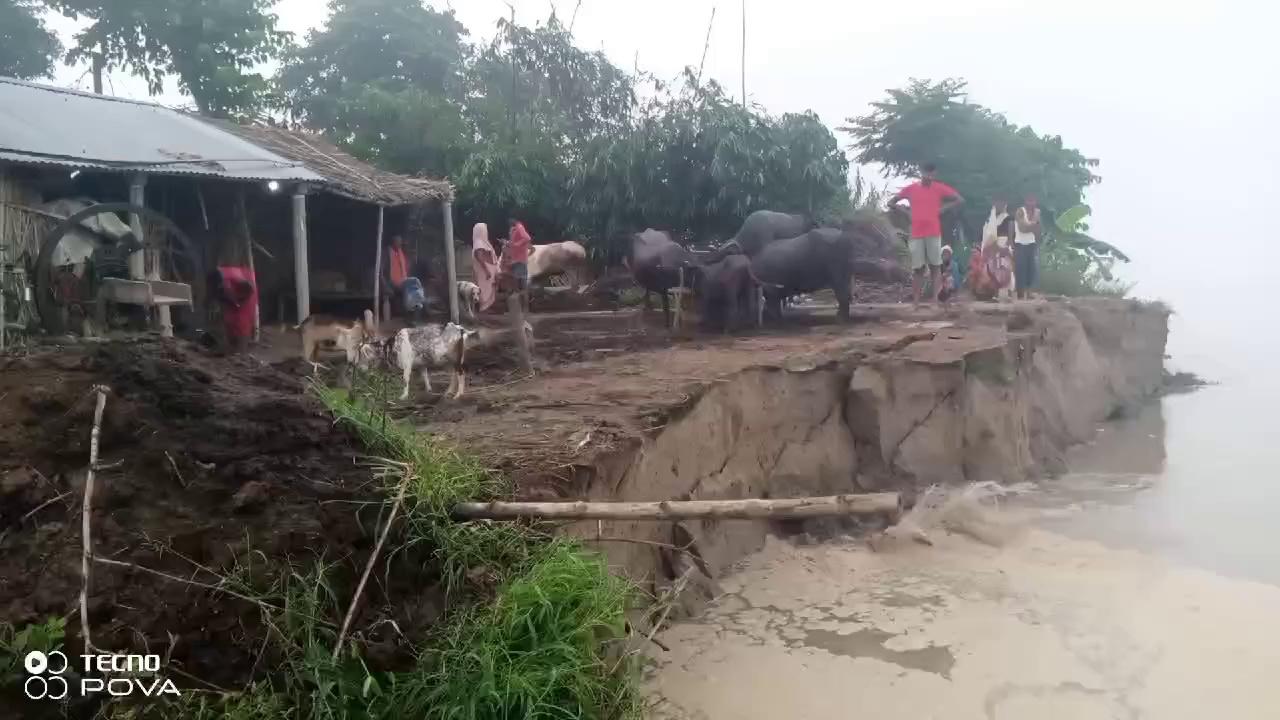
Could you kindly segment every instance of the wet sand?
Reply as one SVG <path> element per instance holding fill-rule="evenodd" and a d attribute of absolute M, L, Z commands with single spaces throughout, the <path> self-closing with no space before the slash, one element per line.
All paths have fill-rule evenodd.
<path fill-rule="evenodd" d="M 887 717 L 959 720 L 1195 718 L 1276 718 L 1280 709 L 1280 588 L 1247 580 L 1230 579 L 1135 551 L 1113 549 L 1028 526 L 1002 548 L 991 547 L 963 536 L 933 532 L 934 548 L 898 541 L 874 553 L 862 542 L 800 547 L 776 539 L 722 583 L 725 594 L 702 618 L 672 627 L 660 637 L 670 652 L 657 651 L 649 686 L 654 702 L 652 717 L 702 719 Z"/>

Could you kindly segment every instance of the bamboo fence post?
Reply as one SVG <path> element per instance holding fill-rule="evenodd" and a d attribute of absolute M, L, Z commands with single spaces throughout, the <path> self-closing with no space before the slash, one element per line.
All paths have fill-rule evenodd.
<path fill-rule="evenodd" d="M 91 434 L 90 456 L 85 485 L 82 507 L 82 582 L 79 599 L 81 630 L 84 651 L 90 654 L 92 646 L 87 599 L 91 584 L 91 567 L 92 553 L 91 520 L 93 505 L 93 499 L 102 421 L 108 388 L 102 385 L 95 385 L 93 391 L 96 395 L 96 403 Z"/>

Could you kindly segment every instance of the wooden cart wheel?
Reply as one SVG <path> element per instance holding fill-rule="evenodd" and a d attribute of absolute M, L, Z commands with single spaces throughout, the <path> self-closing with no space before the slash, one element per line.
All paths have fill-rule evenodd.
<path fill-rule="evenodd" d="M 153 210 L 126 202 L 110 202 L 93 205 L 76 212 L 59 223 L 42 244 L 36 263 L 33 281 L 36 307 L 43 328 L 50 334 L 62 334 L 69 330 L 57 297 L 58 280 L 52 263 L 57 246 L 73 228 L 93 234 L 92 230 L 80 225 L 82 220 L 104 213 L 122 213 L 137 214 L 145 221 L 150 221 L 166 233 L 173 247 L 166 252 L 181 258 L 186 263 L 193 295 L 192 316 L 197 326 L 203 323 L 202 307 L 206 295 L 203 287 L 205 276 L 202 258 L 195 250 L 195 245 L 185 233 L 167 217 Z M 161 250 L 160 244 L 153 240 L 139 245 L 139 249 Z M 99 236 L 101 242 L 112 243 L 117 241 Z"/>

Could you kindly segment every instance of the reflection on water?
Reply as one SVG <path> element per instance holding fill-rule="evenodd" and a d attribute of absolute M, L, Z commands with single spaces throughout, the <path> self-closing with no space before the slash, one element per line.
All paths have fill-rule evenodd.
<path fill-rule="evenodd" d="M 1280 513 L 1280 493 L 1275 468 L 1280 465 L 1280 443 L 1263 415 L 1274 386 L 1244 381 L 1206 388 L 1188 395 L 1171 396 L 1149 406 L 1136 416 L 1101 425 L 1095 442 L 1073 449 L 1068 459 L 1069 475 L 1043 483 L 1026 501 L 1045 508 L 1046 525 L 1066 534 L 1153 553 L 1227 575 L 1253 579 L 1280 585 L 1280 545 L 1273 521 Z"/>

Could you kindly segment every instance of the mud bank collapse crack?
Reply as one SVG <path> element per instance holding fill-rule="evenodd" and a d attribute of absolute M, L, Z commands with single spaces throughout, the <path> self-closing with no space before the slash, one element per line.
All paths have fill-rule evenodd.
<path fill-rule="evenodd" d="M 864 309 L 853 326 L 814 329 L 802 336 L 771 335 L 674 347 L 552 369 L 530 384 L 487 398 L 504 411 L 478 413 L 435 427 L 462 444 L 481 448 L 496 434 L 513 433 L 530 451 L 507 463 L 526 496 L 633 501 L 813 496 L 875 490 L 914 491 L 933 484 L 981 481 L 1015 482 L 1061 470 L 1064 450 L 1091 438 L 1097 422 L 1136 406 L 1160 389 L 1169 309 L 1159 305 L 1105 298 L 991 305 L 960 305 L 926 317 L 898 305 Z M 781 527 L 707 520 L 687 524 L 677 531 L 660 524 L 620 521 L 582 522 L 566 530 L 587 540 L 601 536 L 679 545 L 689 538 L 714 575 L 758 548 L 771 531 L 814 531 L 814 525 Z M 657 546 L 640 543 L 603 543 L 599 546 L 632 577 L 658 583 L 669 581 L 671 563 Z M 576 405 L 573 413 L 531 409 L 527 399 L 552 397 Z M 599 440 L 565 454 L 585 429 L 609 428 Z M 646 432 L 645 417 L 666 418 L 659 430 Z M 573 467 L 574 484 L 561 481 L 565 466 Z M 614 402 L 594 405 L 604 395 Z"/>

